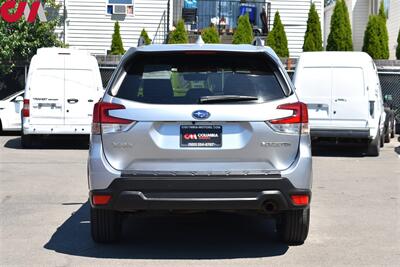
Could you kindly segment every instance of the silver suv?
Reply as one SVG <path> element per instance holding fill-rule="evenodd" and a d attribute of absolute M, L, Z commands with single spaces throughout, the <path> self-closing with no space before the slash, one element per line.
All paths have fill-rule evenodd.
<path fill-rule="evenodd" d="M 277 219 L 277 229 L 283 241 L 289 244 L 302 244 L 307 237 L 309 225 L 312 172 L 312 161 L 308 128 L 307 106 L 299 101 L 287 74 L 275 53 L 270 48 L 248 45 L 211 45 L 192 44 L 188 45 L 153 45 L 130 49 L 124 56 L 110 81 L 103 99 L 95 105 L 88 168 L 91 209 L 91 230 L 93 239 L 97 242 L 115 242 L 120 236 L 122 218 L 125 213 L 150 210 L 218 210 L 253 211 L 263 215 L 270 215 Z"/>

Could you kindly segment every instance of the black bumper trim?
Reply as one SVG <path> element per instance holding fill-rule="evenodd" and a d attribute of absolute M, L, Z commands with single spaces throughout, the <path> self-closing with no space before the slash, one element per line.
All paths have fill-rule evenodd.
<path fill-rule="evenodd" d="M 290 199 L 290 195 L 295 194 L 305 194 L 311 196 L 311 191 L 306 189 L 298 189 L 294 187 L 288 179 L 277 177 L 274 178 L 262 176 L 258 177 L 199 177 L 176 177 L 116 178 L 107 189 L 101 190 L 94 190 L 90 192 L 91 197 L 94 194 L 99 195 L 106 194 L 112 196 L 110 203 L 106 205 L 96 206 L 91 203 L 93 207 L 127 212 L 131 212 L 139 210 L 263 210 L 263 205 L 267 202 L 272 202 L 276 207 L 276 211 L 305 208 L 293 205 Z"/>
<path fill-rule="evenodd" d="M 331 129 L 327 130 L 323 129 L 311 129 L 310 132 L 311 137 L 326 137 L 347 138 L 369 138 L 369 130 L 337 130 Z"/>

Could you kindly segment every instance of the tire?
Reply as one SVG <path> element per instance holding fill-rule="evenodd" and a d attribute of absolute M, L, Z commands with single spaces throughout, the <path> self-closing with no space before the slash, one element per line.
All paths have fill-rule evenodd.
<path fill-rule="evenodd" d="M 390 143 L 390 134 L 392 130 L 391 129 L 391 124 L 389 121 L 388 126 L 385 132 L 384 139 L 384 143 Z"/>
<path fill-rule="evenodd" d="M 367 155 L 370 156 L 379 156 L 380 152 L 381 142 L 381 136 L 379 131 L 377 135 L 373 140 L 368 143 L 367 151 Z"/>
<path fill-rule="evenodd" d="M 394 120 L 393 119 L 392 124 L 390 135 L 390 138 L 394 138 L 396 133 L 396 120 Z"/>
<path fill-rule="evenodd" d="M 33 144 L 33 139 L 32 135 L 24 135 L 22 132 L 21 137 L 21 144 L 22 148 L 26 148 L 27 149 L 32 148 Z"/>
<path fill-rule="evenodd" d="M 310 207 L 305 209 L 288 211 L 282 214 L 281 221 L 278 225 L 277 229 L 281 239 L 283 242 L 289 245 L 299 245 L 303 244 L 306 239 L 308 235 L 310 219 Z"/>
<path fill-rule="evenodd" d="M 100 243 L 110 243 L 118 241 L 120 237 L 121 229 L 121 214 L 117 211 L 98 209 L 91 207 L 91 232 L 92 238 L 95 242 Z"/>

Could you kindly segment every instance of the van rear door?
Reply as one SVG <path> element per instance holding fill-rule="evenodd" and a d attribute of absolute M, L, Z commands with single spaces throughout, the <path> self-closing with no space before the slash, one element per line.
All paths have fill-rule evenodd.
<path fill-rule="evenodd" d="M 30 123 L 37 125 L 60 125 L 64 124 L 64 71 L 62 68 L 56 69 L 46 69 L 38 69 L 33 72 L 31 76 L 30 87 L 28 87 L 31 107 L 30 114 Z"/>
<path fill-rule="evenodd" d="M 365 88 L 363 68 L 348 67 L 350 68 L 332 68 L 332 106 L 333 110 L 332 115 L 332 125 L 341 128 L 365 128 L 367 123 L 369 107 L 368 104 L 368 99 Z"/>
<path fill-rule="evenodd" d="M 97 86 L 93 71 L 89 69 L 65 69 L 65 105 L 66 109 L 65 114 L 65 124 L 76 125 L 90 125 L 92 119 L 92 115 L 94 103 L 98 97 Z"/>
<path fill-rule="evenodd" d="M 296 77 L 295 83 L 296 85 L 296 91 L 301 101 L 307 103 L 309 115 L 310 128 L 321 128 L 330 127 L 331 123 L 332 103 L 331 87 L 332 81 L 332 73 L 330 67 L 305 67 Z"/>

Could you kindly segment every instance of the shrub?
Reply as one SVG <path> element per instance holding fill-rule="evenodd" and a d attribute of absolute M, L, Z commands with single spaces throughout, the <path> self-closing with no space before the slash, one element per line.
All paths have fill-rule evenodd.
<path fill-rule="evenodd" d="M 210 27 L 204 29 L 201 35 L 204 42 L 207 43 L 220 43 L 219 35 L 217 30 L 215 26 L 211 25 Z"/>
<path fill-rule="evenodd" d="M 322 39 L 321 26 L 319 17 L 314 3 L 312 3 L 310 9 L 308 16 L 307 27 L 307 29 L 305 34 L 303 47 L 303 51 L 321 51 L 323 50 Z"/>
<path fill-rule="evenodd" d="M 123 45 L 122 40 L 120 33 L 120 27 L 118 21 L 114 23 L 114 32 L 112 36 L 111 51 L 111 55 L 123 55 L 125 52 Z"/>
<path fill-rule="evenodd" d="M 328 37 L 326 51 L 353 51 L 352 35 L 350 21 L 348 11 L 346 4 L 344 0 L 337 0 L 331 19 L 330 32 Z"/>
<path fill-rule="evenodd" d="M 180 20 L 177 24 L 176 29 L 169 34 L 168 43 L 171 44 L 179 44 L 188 43 L 188 36 L 187 32 L 185 28 L 185 25 L 183 20 Z"/>
<path fill-rule="evenodd" d="M 140 37 L 142 37 L 145 43 L 145 45 L 147 45 L 151 44 L 151 40 L 152 41 L 149 37 L 145 29 L 143 28 L 141 32 Z"/>
<path fill-rule="evenodd" d="M 370 55 L 374 59 L 389 59 L 389 40 L 387 28 L 386 23 L 386 15 L 384 11 L 383 1 L 381 3 L 378 15 L 374 15 L 370 16 L 368 22 L 367 27 L 364 34 L 364 39 L 363 46 L 362 50 Z"/>
<path fill-rule="evenodd" d="M 286 35 L 283 24 L 282 24 L 278 10 L 275 14 L 274 20 L 273 27 L 272 31 L 268 34 L 266 42 L 268 46 L 270 46 L 276 53 L 279 57 L 289 57 L 288 43 Z"/>
<path fill-rule="evenodd" d="M 247 13 L 244 15 L 239 17 L 238 22 L 237 28 L 233 36 L 233 40 L 232 43 L 235 44 L 251 44 L 253 39 L 253 30 L 249 20 L 249 16 Z"/>
<path fill-rule="evenodd" d="M 387 18 L 385 13 L 383 0 L 382 0 L 380 4 L 379 12 L 379 16 L 380 20 L 379 27 L 380 31 L 379 32 L 379 37 L 381 45 L 382 60 L 383 59 L 388 59 L 389 57 L 389 36 L 386 23 Z"/>
<path fill-rule="evenodd" d="M 367 26 L 364 35 L 364 40 L 362 50 L 363 51 L 367 53 L 374 59 L 381 59 L 382 57 L 381 44 L 379 38 L 379 27 L 380 19 L 379 17 L 375 15 L 370 15 L 369 18 Z"/>

